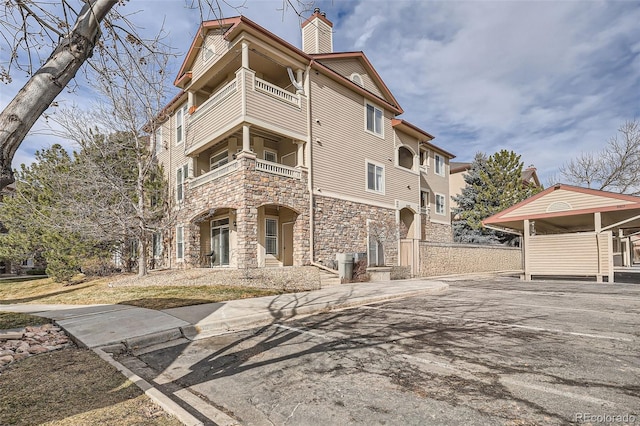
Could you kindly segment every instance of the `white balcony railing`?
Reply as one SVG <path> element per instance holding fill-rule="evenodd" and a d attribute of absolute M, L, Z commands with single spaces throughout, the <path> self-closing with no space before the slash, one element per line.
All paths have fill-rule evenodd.
<path fill-rule="evenodd" d="M 238 169 L 238 161 L 233 161 L 197 177 L 193 178 L 190 183 L 190 188 L 195 188 L 205 184 L 219 178 L 232 172 Z"/>
<path fill-rule="evenodd" d="M 262 171 L 273 174 L 287 177 L 297 179 L 301 179 L 301 174 L 300 170 L 295 168 L 276 163 L 258 159 L 256 159 L 256 170 Z"/>
<path fill-rule="evenodd" d="M 195 120 L 201 116 L 221 102 L 227 97 L 233 93 L 235 93 L 237 89 L 237 81 L 234 79 L 215 93 L 208 98 L 191 116 L 191 121 Z"/>
<path fill-rule="evenodd" d="M 420 209 L 420 213 L 425 215 L 429 215 L 430 211 L 430 207 L 421 207 Z"/>
<path fill-rule="evenodd" d="M 296 106 L 300 108 L 300 100 L 298 95 L 289 92 L 279 87 L 258 78 L 255 78 L 255 90 L 272 96 L 278 99 Z"/>

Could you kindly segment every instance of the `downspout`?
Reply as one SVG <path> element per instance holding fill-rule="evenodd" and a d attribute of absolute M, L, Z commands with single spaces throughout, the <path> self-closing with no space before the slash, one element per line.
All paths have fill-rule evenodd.
<path fill-rule="evenodd" d="M 312 97 L 310 79 L 311 81 L 311 66 L 313 61 L 311 61 L 307 67 L 307 75 L 304 83 L 307 96 L 307 149 L 306 155 L 308 174 L 309 206 L 309 240 L 310 246 L 309 248 L 310 264 L 315 265 L 314 256 L 314 205 L 313 182 L 313 160 L 312 162 L 313 139 L 312 120 L 311 115 L 312 111 L 311 106 L 311 101 Z"/>

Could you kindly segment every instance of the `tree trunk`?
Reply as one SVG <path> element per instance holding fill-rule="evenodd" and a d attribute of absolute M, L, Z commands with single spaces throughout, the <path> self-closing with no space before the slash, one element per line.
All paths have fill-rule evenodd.
<path fill-rule="evenodd" d="M 0 190 L 14 181 L 11 163 L 18 148 L 31 128 L 56 97 L 67 85 L 76 74 L 80 67 L 92 54 L 94 46 L 100 35 L 100 24 L 111 8 L 117 4 L 119 0 L 91 0 L 86 3 L 81 11 L 73 28 L 67 37 L 61 40 L 59 44 L 45 63 L 29 80 L 8 105 L 0 114 Z"/>

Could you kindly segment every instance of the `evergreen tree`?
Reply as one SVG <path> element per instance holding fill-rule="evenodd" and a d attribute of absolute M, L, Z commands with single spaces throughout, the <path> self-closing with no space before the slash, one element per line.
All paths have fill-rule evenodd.
<path fill-rule="evenodd" d="M 539 192 L 543 188 L 526 185 L 522 182 L 523 163 L 519 161 L 521 157 L 512 151 L 502 150 L 486 158 L 485 154 L 476 154 L 471 170 L 465 177 L 466 186 L 460 196 L 453 198 L 460 206 L 455 212 L 457 220 L 453 222 L 454 238 L 456 242 L 483 243 L 495 243 L 513 245 L 518 243 L 518 236 L 497 231 L 487 229 L 482 226 L 482 220 L 507 208 Z"/>

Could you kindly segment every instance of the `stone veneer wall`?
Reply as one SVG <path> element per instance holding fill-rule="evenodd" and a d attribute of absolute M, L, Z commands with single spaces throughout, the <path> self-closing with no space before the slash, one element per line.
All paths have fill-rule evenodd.
<path fill-rule="evenodd" d="M 389 220 L 396 222 L 396 210 L 388 209 L 329 197 L 314 195 L 314 254 L 316 262 L 328 267 L 338 269 L 335 262 L 337 253 L 367 253 L 367 220 Z M 385 257 L 385 262 L 388 266 L 397 264 L 397 240 L 384 243 Z"/>
<path fill-rule="evenodd" d="M 185 200 L 178 210 L 176 224 L 184 226 L 185 261 L 182 265 L 175 260 L 175 239 L 171 254 L 173 265 L 177 267 L 191 267 L 200 265 L 200 231 L 199 220 L 215 209 L 235 209 L 236 217 L 237 247 L 233 253 L 237 258 L 238 268 L 257 267 L 257 255 L 258 243 L 257 226 L 258 208 L 264 205 L 271 204 L 285 206 L 298 213 L 294 226 L 294 246 L 293 251 L 294 265 L 299 266 L 309 264 L 309 198 L 307 188 L 307 173 L 304 169 L 300 180 L 255 170 L 255 157 L 251 155 L 240 155 L 237 160 L 239 162 L 237 170 L 203 185 L 193 188 L 186 185 L 185 192 Z M 175 238 L 175 228 L 171 233 Z"/>
<path fill-rule="evenodd" d="M 516 248 L 500 246 L 475 245 L 467 244 L 420 242 L 420 255 L 419 276 L 434 276 L 456 274 L 493 272 L 506 271 L 522 271 L 522 252 L 520 248 Z"/>
<path fill-rule="evenodd" d="M 452 227 L 450 224 L 445 224 L 433 222 L 430 221 L 428 215 L 422 215 L 421 218 L 422 230 L 421 234 L 423 240 L 432 242 L 449 243 L 453 242 L 453 238 Z"/>

